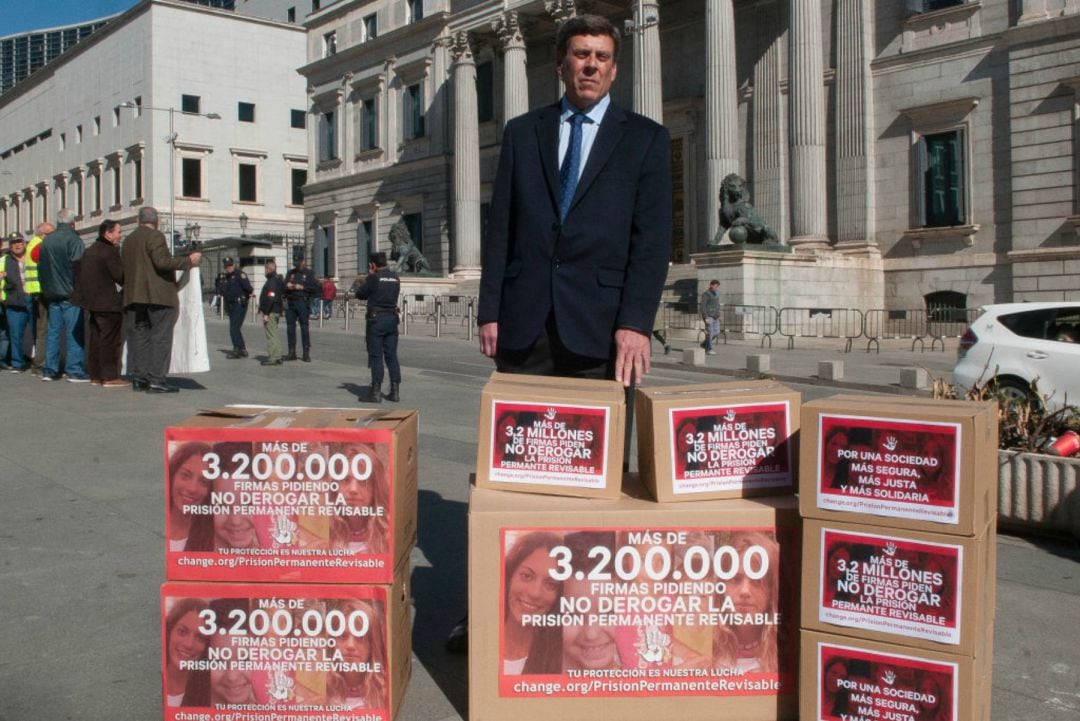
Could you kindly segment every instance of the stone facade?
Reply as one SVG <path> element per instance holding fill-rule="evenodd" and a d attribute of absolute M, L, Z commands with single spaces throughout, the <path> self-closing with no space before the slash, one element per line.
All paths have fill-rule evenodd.
<path fill-rule="evenodd" d="M 248 217 L 247 234 L 299 235 L 305 215 L 292 190 L 302 188 L 308 163 L 306 129 L 292 126 L 292 109 L 305 121 L 304 81 L 294 70 L 304 59 L 305 33 L 301 27 L 183 2 L 148 0 L 117 17 L 39 73 L 32 75 L 0 99 L 0 228 L 4 232 L 27 231 L 65 206 L 77 212 L 76 229 L 89 241 L 105 218 L 121 221 L 125 234 L 134 226 L 137 209 L 146 204 L 160 211 L 162 232 L 169 233 L 170 210 L 175 210 L 175 231 L 182 240 L 188 227 L 198 224 L 200 241 L 241 234 L 240 215 Z"/>
<path fill-rule="evenodd" d="M 735 171 L 747 178 L 755 207 L 797 253 L 846 257 L 859 272 L 857 304 L 915 310 L 935 301 L 974 307 L 995 301 L 1079 299 L 1080 227 L 1080 3 L 1073 0 L 958 0 L 954 2 L 843 0 L 678 0 L 621 5 L 554 0 L 495 4 L 426 0 L 417 19 L 414 2 L 399 0 L 343 0 L 308 17 L 308 64 L 299 70 L 309 82 L 309 114 L 334 113 L 338 158 L 319 162 L 306 192 L 306 222 L 312 243 L 331 217 L 338 225 L 333 253 L 343 271 L 354 263 L 365 219 L 377 230 L 369 247 L 386 249 L 388 229 L 403 215 L 421 213 L 422 249 L 443 277 L 473 277 L 505 118 L 558 99 L 553 40 L 558 23 L 578 11 L 602 12 L 626 31 L 613 100 L 664 121 L 672 133 L 675 217 L 673 263 L 686 263 L 716 232 L 716 196 L 722 176 Z M 377 147 L 360 148 L 364 99 L 379 98 Z M 408 88 L 422 86 L 423 134 L 412 138 L 407 130 Z M 311 122 L 309 155 L 318 157 L 319 132 Z M 841 306 L 843 292 L 822 294 Z M 371 17 L 377 19 L 378 35 L 370 38 Z M 839 261 L 818 263 L 819 267 L 847 267 Z"/>

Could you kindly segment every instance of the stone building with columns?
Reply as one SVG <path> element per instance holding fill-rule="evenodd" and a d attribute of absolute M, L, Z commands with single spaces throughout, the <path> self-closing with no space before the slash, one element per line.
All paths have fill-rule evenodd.
<path fill-rule="evenodd" d="M 719 262 L 706 246 L 718 231 L 716 198 L 727 173 L 743 175 L 759 213 L 795 251 L 788 265 L 820 266 L 824 303 L 843 304 L 846 283 L 858 282 L 857 303 L 889 308 L 922 308 L 928 303 L 969 307 L 991 302 L 1080 298 L 1078 99 L 1080 84 L 1080 0 L 581 0 L 473 1 L 421 0 L 338 0 L 307 17 L 308 62 L 299 72 L 307 79 L 311 170 L 305 192 L 305 224 L 318 272 L 347 277 L 362 269 L 369 250 L 387 250 L 390 227 L 402 220 L 438 275 L 461 280 L 476 277 L 503 124 L 508 118 L 557 99 L 562 92 L 554 68 L 554 35 L 559 22 L 578 11 L 603 14 L 625 30 L 613 100 L 664 123 L 671 132 L 675 222 L 672 264 Z"/>

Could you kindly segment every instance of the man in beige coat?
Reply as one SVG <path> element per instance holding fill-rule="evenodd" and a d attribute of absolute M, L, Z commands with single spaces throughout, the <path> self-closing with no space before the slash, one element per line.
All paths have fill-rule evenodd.
<path fill-rule="evenodd" d="M 178 293 L 175 278 L 175 271 L 187 270 L 200 264 L 202 255 L 196 251 L 185 257 L 172 257 L 163 234 L 157 230 L 159 220 L 156 208 L 142 207 L 138 214 L 139 227 L 125 239 L 121 252 L 125 277 L 123 299 L 125 309 L 130 315 L 131 324 L 128 339 L 128 368 L 133 390 L 154 393 L 175 393 L 179 389 L 166 382 L 171 354 L 173 329 L 178 316 Z"/>

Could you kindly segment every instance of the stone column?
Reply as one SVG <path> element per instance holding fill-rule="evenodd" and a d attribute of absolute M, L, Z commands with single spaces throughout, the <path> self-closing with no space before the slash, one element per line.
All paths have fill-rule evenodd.
<path fill-rule="evenodd" d="M 838 243 L 843 245 L 874 243 L 873 150 L 874 125 L 872 98 L 870 16 L 867 0 L 838 0 L 836 8 L 836 141 L 837 173 L 836 178 Z"/>
<path fill-rule="evenodd" d="M 400 113 L 396 104 L 398 97 L 393 88 L 392 78 L 396 59 L 393 55 L 384 60 L 384 79 L 380 86 L 379 114 L 380 124 L 380 138 L 382 142 L 383 153 L 383 163 L 389 165 L 396 161 L 398 150 L 398 140 L 401 136 L 398 127 L 398 120 Z"/>
<path fill-rule="evenodd" d="M 706 115 L 707 235 L 697 243 L 691 243 L 696 249 L 713 240 L 719 228 L 717 209 L 721 184 L 724 177 L 739 170 L 738 146 L 738 99 L 736 83 L 735 30 L 732 0 L 706 0 L 706 78 L 705 95 Z"/>
<path fill-rule="evenodd" d="M 453 229 L 454 254 L 452 260 L 453 274 L 460 276 L 478 275 L 480 266 L 480 228 L 479 136 L 476 85 L 476 67 L 472 44 L 466 32 L 459 32 L 454 35 L 450 50 L 453 58 L 453 84 L 454 88 Z"/>
<path fill-rule="evenodd" d="M 351 86 L 352 80 L 354 76 L 352 72 L 346 72 L 342 79 L 342 87 L 339 92 L 341 99 L 340 105 L 341 123 L 341 137 L 339 146 L 342 160 L 342 167 L 346 174 L 352 173 L 355 166 L 355 156 L 358 149 L 357 134 L 358 113 L 356 103 L 352 101 L 356 96 Z"/>
<path fill-rule="evenodd" d="M 528 111 L 528 92 L 526 47 L 517 11 L 509 11 L 492 21 L 492 27 L 499 38 L 503 52 L 503 124 L 513 118 Z"/>
<path fill-rule="evenodd" d="M 1017 24 L 1021 24 L 1043 20 L 1049 18 L 1049 13 L 1047 5 L 1047 0 L 1020 0 L 1020 16 Z"/>
<path fill-rule="evenodd" d="M 545 0 L 544 6 L 546 10 L 552 18 L 556 25 L 556 33 L 559 26 L 567 20 L 578 14 L 578 8 L 575 0 Z M 557 93 L 556 100 L 561 99 L 566 90 L 560 77 L 557 81 Z"/>
<path fill-rule="evenodd" d="M 659 30 L 658 7 L 656 0 L 645 0 L 636 4 L 634 14 L 634 85 L 633 100 L 635 112 L 646 116 L 659 123 L 663 123 L 661 60 Z"/>
<path fill-rule="evenodd" d="M 447 154 L 453 151 L 452 145 L 453 139 L 449 135 L 449 119 L 452 114 L 452 99 L 450 98 L 447 84 L 450 72 L 452 36 L 445 33 L 435 40 L 432 50 L 432 62 L 430 67 L 431 81 L 431 98 L 429 102 L 428 129 L 432 145 L 432 153 Z M 401 96 L 399 92 L 395 107 L 400 108 Z"/>
<path fill-rule="evenodd" d="M 792 222 L 790 243 L 794 246 L 823 247 L 828 245 L 825 196 L 822 192 L 826 169 L 824 80 L 821 10 L 821 3 L 817 0 L 791 0 L 789 66 L 789 85 L 791 169 L 791 208 Z"/>
<path fill-rule="evenodd" d="M 753 87 L 754 166 L 753 170 L 754 190 L 752 201 L 761 216 L 782 240 L 787 240 L 789 224 L 788 207 L 788 176 L 783 98 L 781 91 L 782 37 L 778 30 L 754 68 Z M 775 22 L 775 15 L 761 16 L 758 20 Z"/>

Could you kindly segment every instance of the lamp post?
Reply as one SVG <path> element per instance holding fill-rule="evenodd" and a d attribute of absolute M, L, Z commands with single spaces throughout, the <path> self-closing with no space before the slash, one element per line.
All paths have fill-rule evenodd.
<path fill-rule="evenodd" d="M 173 106 L 167 108 L 142 105 L 138 105 L 132 101 L 128 101 L 121 104 L 121 106 L 138 110 L 148 110 L 168 112 L 169 116 L 169 133 L 165 139 L 170 147 L 170 180 L 169 184 L 170 206 L 170 218 L 169 247 L 171 253 L 175 248 L 175 169 L 176 147 L 177 134 L 175 130 L 174 118 L 176 110 Z M 213 120 L 218 120 L 222 117 L 216 113 L 205 113 L 197 112 L 184 114 L 201 116 Z"/>
<path fill-rule="evenodd" d="M 239 222 L 241 230 L 241 238 L 246 237 L 246 231 L 249 220 L 247 215 L 243 211 L 239 217 Z"/>

